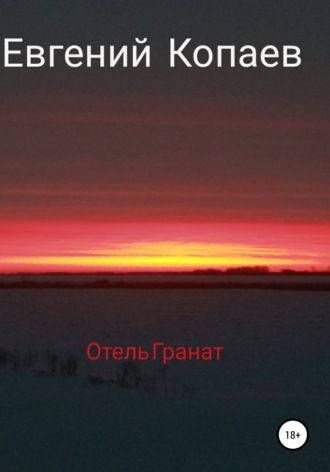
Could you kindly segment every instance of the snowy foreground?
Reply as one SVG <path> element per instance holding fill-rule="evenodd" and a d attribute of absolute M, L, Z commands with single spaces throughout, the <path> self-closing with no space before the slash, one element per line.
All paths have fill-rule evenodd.
<path fill-rule="evenodd" d="M 329 445 L 330 413 L 329 337 L 330 327 L 330 294 L 322 292 L 223 290 L 1 290 L 0 295 L 0 349 L 23 352 L 31 350 L 41 353 L 50 351 L 62 356 L 69 350 L 79 359 L 78 376 L 74 377 L 37 375 L 27 368 L 0 367 L 0 470 L 6 472 L 64 472 L 185 471 L 190 472 L 249 471 L 326 471 L 330 460 Z M 152 342 L 161 341 L 174 346 L 223 345 L 225 349 L 219 362 L 194 361 L 170 363 L 167 374 L 169 388 L 156 388 L 150 392 L 122 387 L 117 382 L 91 385 L 87 377 L 92 374 L 115 380 L 120 362 L 92 363 L 86 357 L 86 345 L 94 341 L 106 345 L 140 345 L 149 348 Z M 310 440 L 302 450 L 286 451 L 277 441 L 277 429 L 282 422 L 291 418 L 301 419 L 309 429 Z M 140 368 L 147 374 L 159 371 L 160 363 L 149 361 Z"/>

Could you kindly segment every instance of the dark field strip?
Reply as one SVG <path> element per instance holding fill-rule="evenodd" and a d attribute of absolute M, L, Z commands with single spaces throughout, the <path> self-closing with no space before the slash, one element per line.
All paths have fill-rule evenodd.
<path fill-rule="evenodd" d="M 22 281 L 18 282 L 0 282 L 0 289 L 135 289 L 139 290 L 146 289 L 150 290 L 155 289 L 224 289 L 247 289 L 270 290 L 312 291 L 330 291 L 330 282 L 315 283 L 309 282 L 237 282 L 233 281 L 223 282 L 194 282 L 190 281 L 184 282 L 167 281 L 161 282 L 154 282 L 150 281 L 146 282 L 128 281 L 111 282 L 107 281 L 78 282 L 60 281 L 53 282 L 31 281 Z"/>

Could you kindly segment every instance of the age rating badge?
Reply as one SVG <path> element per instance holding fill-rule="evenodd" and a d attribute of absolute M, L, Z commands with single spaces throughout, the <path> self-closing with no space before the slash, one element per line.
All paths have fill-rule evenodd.
<path fill-rule="evenodd" d="M 291 450 L 296 450 L 302 448 L 306 443 L 308 439 L 308 431 L 305 425 L 300 421 L 295 419 L 291 419 L 286 421 L 281 424 L 278 430 L 278 439 L 281 445 L 285 448 Z"/>

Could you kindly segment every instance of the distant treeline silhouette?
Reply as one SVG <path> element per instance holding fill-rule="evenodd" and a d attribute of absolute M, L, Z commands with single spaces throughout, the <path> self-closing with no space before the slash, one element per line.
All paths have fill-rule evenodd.
<path fill-rule="evenodd" d="M 314 269 L 310 270 L 281 269 L 280 271 L 273 271 L 267 266 L 246 266 L 223 269 L 213 269 L 215 268 L 174 271 L 127 271 L 123 272 L 113 271 L 98 271 L 88 272 L 84 271 L 76 272 L 64 272 L 60 271 L 54 272 L 30 272 L 0 273 L 0 276 L 8 277 L 9 276 L 19 276 L 23 277 L 30 276 L 38 277 L 47 276 L 62 276 L 66 277 L 73 276 L 125 276 L 131 275 L 135 276 L 140 275 L 147 275 L 151 276 L 162 275 L 188 275 L 254 275 L 314 275 L 318 276 L 326 275 L 330 276 L 330 267 L 325 270 L 318 270 Z"/>
<path fill-rule="evenodd" d="M 67 274 L 60 280 L 47 274 L 49 278 L 45 279 L 41 276 L 25 274 L 19 279 L 7 276 L 4 280 L 0 280 L 0 289 L 253 289 L 319 291 L 330 291 L 330 280 L 326 278 L 315 280 L 314 276 L 330 276 L 330 272 L 316 272 L 285 270 L 278 272 L 271 272 L 267 266 L 256 266 L 254 267 L 244 267 L 227 269 L 223 271 L 214 269 L 175 273 L 144 273 L 139 275 L 149 275 L 148 279 L 136 277 L 132 279 L 127 276 L 132 275 L 139 276 L 135 273 L 127 274 L 101 273 L 99 278 L 95 280 L 87 280 L 77 274 Z M 190 275 L 186 280 L 175 278 L 174 275 Z M 208 280 L 199 276 L 218 276 L 223 278 L 212 277 Z M 120 274 L 120 279 L 114 280 L 109 277 Z M 157 278 L 156 275 L 163 275 L 167 278 Z M 243 279 L 235 276 L 249 276 Z M 261 276 L 258 280 L 252 276 Z M 92 276 L 96 274 L 79 274 Z M 288 275 L 297 277 L 283 277 Z M 269 278 L 270 274 L 274 278 Z"/>
<path fill-rule="evenodd" d="M 230 268 L 223 270 L 214 269 L 202 270 L 194 270 L 193 273 L 196 274 L 212 275 L 221 274 L 227 274 L 250 275 L 261 275 L 270 274 L 271 272 L 268 266 L 244 266 L 242 267 Z"/>

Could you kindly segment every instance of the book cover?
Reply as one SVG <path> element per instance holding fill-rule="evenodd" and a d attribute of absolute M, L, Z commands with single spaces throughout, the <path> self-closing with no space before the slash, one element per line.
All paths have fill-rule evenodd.
<path fill-rule="evenodd" d="M 327 471 L 329 466 L 330 198 L 329 135 L 329 3 L 318 1 L 182 0 L 2 1 L 0 7 L 1 47 L 0 226 L 0 470 L 4 472 L 110 472 L 256 472 Z"/>

